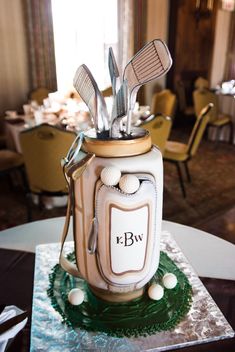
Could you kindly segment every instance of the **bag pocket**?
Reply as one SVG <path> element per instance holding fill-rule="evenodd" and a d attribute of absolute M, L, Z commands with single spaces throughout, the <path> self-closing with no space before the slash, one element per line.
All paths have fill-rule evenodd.
<path fill-rule="evenodd" d="M 95 252 L 97 257 L 97 263 L 101 275 L 108 284 L 112 291 L 121 292 L 132 290 L 147 277 L 154 262 L 155 236 L 156 220 L 156 203 L 157 193 L 154 178 L 149 174 L 135 174 L 138 178 L 140 182 L 140 186 L 136 193 L 130 194 L 126 194 L 116 187 L 111 187 L 104 185 L 99 179 L 96 186 L 95 205 L 95 221 L 97 229 L 97 237 L 94 235 L 94 241 L 91 240 L 93 252 Z"/>

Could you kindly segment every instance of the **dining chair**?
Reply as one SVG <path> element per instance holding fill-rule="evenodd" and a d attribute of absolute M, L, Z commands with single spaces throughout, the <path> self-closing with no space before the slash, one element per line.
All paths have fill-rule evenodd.
<path fill-rule="evenodd" d="M 39 196 L 39 205 L 43 207 L 42 196 L 57 197 L 67 195 L 68 191 L 66 182 L 61 165 L 61 159 L 66 156 L 67 153 L 76 136 L 76 134 L 72 132 L 63 130 L 55 126 L 46 124 L 42 124 L 35 127 L 25 130 L 20 133 L 20 142 L 24 159 L 27 179 L 28 181 L 28 190 L 27 194 L 28 204 L 28 220 L 30 221 L 32 217 L 31 208 L 31 202 L 32 194 Z"/>
<path fill-rule="evenodd" d="M 16 152 L 8 149 L 4 149 L 0 150 L 0 176 L 3 177 L 7 177 L 9 182 L 10 188 L 14 185 L 14 178 L 17 177 L 17 173 L 19 173 L 21 177 L 21 183 L 25 190 L 26 188 L 26 182 L 24 168 L 24 160 L 22 154 Z"/>
<path fill-rule="evenodd" d="M 5 117 L 1 116 L 3 117 L 0 117 L 0 149 L 2 149 L 6 148 L 7 142 L 7 140 L 5 130 Z"/>
<path fill-rule="evenodd" d="M 147 120 L 140 125 L 139 126 L 149 131 L 151 137 L 152 143 L 153 144 L 157 146 L 159 150 L 163 153 L 168 137 L 169 137 L 172 126 L 172 121 L 170 117 L 161 115 L 156 115 L 158 116 L 153 116 L 150 121 Z"/>
<path fill-rule="evenodd" d="M 231 116 L 224 114 L 220 113 L 219 111 L 218 96 L 214 93 L 210 91 L 208 89 L 202 88 L 204 89 L 198 89 L 194 90 L 193 95 L 193 97 L 196 115 L 200 112 L 203 107 L 210 103 L 214 104 L 209 114 L 210 118 L 209 120 L 208 127 L 212 127 L 217 129 L 216 137 L 216 141 L 220 140 L 219 139 L 220 134 L 221 130 L 224 126 L 229 126 L 230 130 L 230 143 L 233 143 L 233 135 L 234 133 L 233 128 L 233 124 Z"/>
<path fill-rule="evenodd" d="M 184 166 L 188 182 L 191 182 L 191 179 L 188 166 L 188 162 L 194 157 L 197 151 L 201 141 L 208 122 L 210 117 L 208 116 L 213 106 L 212 102 L 205 107 L 201 111 L 197 117 L 189 139 L 187 144 L 175 141 L 167 141 L 166 144 L 164 154 L 164 161 L 175 163 L 177 170 L 180 184 L 182 192 L 184 199 L 186 196 L 186 191 L 184 185 L 183 177 L 181 169 L 181 165 Z"/>
<path fill-rule="evenodd" d="M 151 105 L 151 113 L 155 115 L 160 115 L 169 116 L 173 120 L 175 114 L 177 101 L 176 96 L 176 95 L 172 93 L 169 89 L 165 89 L 161 91 L 154 94 L 152 98 Z"/>
<path fill-rule="evenodd" d="M 194 88 L 197 89 L 202 89 L 204 88 L 209 89 L 209 81 L 206 79 L 200 76 L 195 80 L 194 84 Z"/>
<path fill-rule="evenodd" d="M 29 96 L 30 100 L 35 101 L 40 105 L 42 105 L 44 99 L 48 98 L 48 94 L 50 93 L 49 89 L 42 87 L 40 87 L 30 92 Z"/>
<path fill-rule="evenodd" d="M 113 95 L 112 87 L 110 86 L 105 89 L 101 91 L 101 92 L 104 98 L 105 97 L 109 97 Z"/>
<path fill-rule="evenodd" d="M 0 134 L 0 149 L 5 148 L 6 144 L 6 136 L 4 134 Z"/>

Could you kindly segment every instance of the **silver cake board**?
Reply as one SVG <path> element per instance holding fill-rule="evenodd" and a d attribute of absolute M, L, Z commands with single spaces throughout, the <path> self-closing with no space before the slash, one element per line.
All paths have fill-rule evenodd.
<path fill-rule="evenodd" d="M 147 337 L 131 338 L 123 338 L 111 337 L 104 333 L 97 332 L 97 333 L 85 331 L 78 328 L 74 330 L 66 325 L 61 323 L 62 319 L 58 312 L 55 311 L 51 304 L 51 300 L 47 295 L 47 290 L 49 286 L 49 274 L 54 265 L 58 263 L 60 244 L 56 243 L 37 246 L 36 251 L 32 316 L 31 333 L 31 352 L 40 351 L 57 351 L 70 352 L 74 351 L 111 352 L 116 351 L 120 352 L 157 351 L 166 351 L 178 348 L 226 339 L 234 337 L 234 332 L 198 277 L 188 262 L 170 233 L 163 231 L 161 237 L 161 250 L 167 253 L 168 255 L 183 272 L 188 278 L 193 290 L 193 301 L 190 311 L 174 330 L 159 332 L 153 335 Z M 68 242 L 65 246 L 65 252 L 70 253 L 73 249 L 73 242 Z"/>

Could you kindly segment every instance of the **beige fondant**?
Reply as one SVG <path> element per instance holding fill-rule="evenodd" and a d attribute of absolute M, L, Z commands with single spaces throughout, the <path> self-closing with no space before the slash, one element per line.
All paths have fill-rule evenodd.
<path fill-rule="evenodd" d="M 127 140 L 120 140 L 122 139 L 114 140 L 99 140 L 91 138 L 85 136 L 85 140 L 83 144 L 83 150 L 89 153 L 93 153 L 97 156 L 102 157 L 124 157 L 137 155 L 145 153 L 151 150 L 151 137 L 148 131 L 145 136 L 133 139 Z"/>
<path fill-rule="evenodd" d="M 97 289 L 96 287 L 92 287 L 90 286 L 91 291 L 98 297 L 106 301 L 113 302 L 127 302 L 142 296 L 144 292 L 144 288 L 139 289 L 131 292 L 123 293 L 114 293 L 107 290 Z"/>
<path fill-rule="evenodd" d="M 156 219 L 156 224 L 155 241 L 152 250 L 153 255 L 150 265 L 151 269 L 145 279 L 151 278 L 157 268 L 159 259 L 159 244 L 161 228 L 162 212 L 162 194 L 163 186 L 162 163 L 162 158 L 161 154 L 157 148 L 152 147 L 150 151 L 137 156 L 125 157 L 117 157 L 109 158 L 95 157 L 83 173 L 81 177 L 74 182 L 74 190 L 75 196 L 74 213 L 75 213 L 74 220 L 75 224 L 74 233 L 78 268 L 84 278 L 94 287 L 110 291 L 116 287 L 105 281 L 100 272 L 99 264 L 97 261 L 97 254 L 88 254 L 88 235 L 91 222 L 94 217 L 94 207 L 95 187 L 96 183 L 100 176 L 101 170 L 107 166 L 115 166 L 119 168 L 122 173 L 147 173 L 152 175 L 156 184 L 157 196 L 157 203 L 155 211 Z M 143 285 L 148 281 L 142 281 L 138 285 Z M 135 291 L 136 287 L 133 284 L 130 288 Z M 82 213 L 78 210 L 82 206 Z M 98 237 L 104 235 L 98 233 Z"/>

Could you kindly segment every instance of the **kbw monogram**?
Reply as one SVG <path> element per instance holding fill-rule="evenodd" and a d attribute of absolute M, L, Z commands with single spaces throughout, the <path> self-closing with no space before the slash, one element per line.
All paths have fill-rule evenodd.
<path fill-rule="evenodd" d="M 125 247 L 127 246 L 131 246 L 135 243 L 137 242 L 141 242 L 143 238 L 143 234 L 137 235 L 135 235 L 131 232 L 125 232 L 124 235 L 120 236 L 116 236 L 117 244 L 124 245 Z"/>

